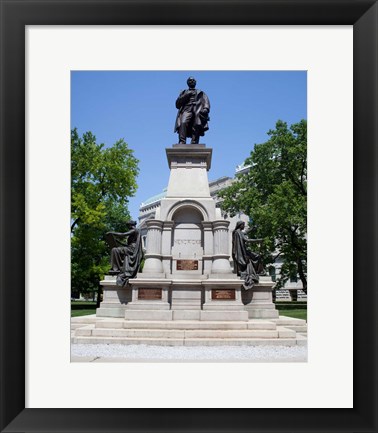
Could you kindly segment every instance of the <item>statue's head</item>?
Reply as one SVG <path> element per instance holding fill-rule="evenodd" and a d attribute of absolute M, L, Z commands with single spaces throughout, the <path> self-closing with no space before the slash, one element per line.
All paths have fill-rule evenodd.
<path fill-rule="evenodd" d="M 194 77 L 189 77 L 187 80 L 188 87 L 191 89 L 194 89 L 196 85 L 196 81 Z"/>
<path fill-rule="evenodd" d="M 127 222 L 129 223 L 128 224 L 129 226 L 134 228 L 134 226 L 135 228 L 137 224 L 136 221 L 131 220 Z"/>
<path fill-rule="evenodd" d="M 245 227 L 245 223 L 242 221 L 238 221 L 236 224 L 235 230 L 241 229 L 242 231 Z"/>

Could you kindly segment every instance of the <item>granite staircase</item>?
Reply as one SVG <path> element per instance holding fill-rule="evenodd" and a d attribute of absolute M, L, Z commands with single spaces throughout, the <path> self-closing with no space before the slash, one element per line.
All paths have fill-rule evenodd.
<path fill-rule="evenodd" d="M 306 344 L 307 340 L 305 333 L 307 329 L 306 321 L 282 316 L 278 319 L 267 320 L 255 319 L 232 321 L 210 321 L 190 320 L 162 321 L 128 320 L 117 318 L 97 318 L 93 316 L 85 316 L 81 318 L 72 318 L 72 343 L 77 344 L 115 344 L 132 345 L 141 344 L 159 346 L 232 346 L 246 345 L 251 346 L 264 345 L 293 346 Z"/>

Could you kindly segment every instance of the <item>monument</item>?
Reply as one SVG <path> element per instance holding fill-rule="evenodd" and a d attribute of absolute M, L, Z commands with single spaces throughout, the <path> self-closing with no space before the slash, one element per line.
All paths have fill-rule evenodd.
<path fill-rule="evenodd" d="M 210 101 L 206 93 L 196 88 L 196 81 L 192 76 L 187 79 L 188 89 L 181 92 L 176 100 L 177 116 L 174 131 L 178 133 L 178 142 L 165 150 L 170 173 L 166 197 L 161 200 L 161 206 L 154 219 L 147 221 L 147 237 L 144 267 L 142 272 L 137 272 L 141 258 L 141 244 L 134 224 L 128 232 L 119 234 L 128 239 L 126 246 L 115 246 L 112 250 L 112 270 L 101 283 L 104 292 L 103 301 L 97 311 L 97 317 L 120 317 L 132 321 L 178 321 L 183 320 L 206 321 L 247 321 L 251 318 L 277 318 L 278 314 L 272 301 L 272 291 L 274 284 L 270 277 L 257 275 L 262 273 L 260 257 L 247 248 L 247 238 L 243 231 L 245 225 L 239 224 L 234 230 L 232 255 L 235 267 L 235 273 L 231 267 L 228 237 L 229 221 L 224 220 L 209 191 L 208 172 L 211 167 L 212 149 L 198 142 L 209 128 Z M 191 143 L 185 144 L 189 136 Z"/>

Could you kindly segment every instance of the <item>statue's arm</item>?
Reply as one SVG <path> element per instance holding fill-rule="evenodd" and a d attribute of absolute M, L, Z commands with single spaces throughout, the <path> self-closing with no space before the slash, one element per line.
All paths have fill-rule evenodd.
<path fill-rule="evenodd" d="M 210 111 L 210 102 L 208 97 L 203 91 L 202 93 L 202 111 L 206 111 L 208 114 Z"/>
<path fill-rule="evenodd" d="M 126 237 L 128 236 L 136 230 L 131 230 L 129 231 L 124 233 L 118 232 L 109 232 L 106 234 L 111 234 L 115 236 L 122 237 Z"/>
<path fill-rule="evenodd" d="M 179 109 L 183 106 L 185 105 L 189 98 L 189 95 L 184 89 L 180 94 L 176 101 L 176 108 Z"/>
<path fill-rule="evenodd" d="M 246 238 L 246 242 L 251 243 L 259 243 L 263 241 L 263 239 L 250 239 Z"/>

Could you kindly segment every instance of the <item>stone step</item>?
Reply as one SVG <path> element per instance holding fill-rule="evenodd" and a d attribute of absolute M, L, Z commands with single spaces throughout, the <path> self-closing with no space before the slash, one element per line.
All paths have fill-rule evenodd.
<path fill-rule="evenodd" d="M 71 324 L 78 323 L 94 323 L 99 320 L 98 319 L 95 314 L 90 314 L 92 315 L 87 315 L 75 317 L 71 317 Z"/>
<path fill-rule="evenodd" d="M 219 338 L 223 339 L 244 338 L 266 338 L 270 339 L 279 338 L 296 338 L 296 332 L 290 329 L 283 327 L 279 327 L 275 330 L 257 329 L 194 329 L 183 329 L 139 328 L 99 328 L 92 324 L 77 329 L 74 333 L 75 337 L 107 337 L 146 338 L 184 339 L 199 338 Z"/>
<path fill-rule="evenodd" d="M 273 322 L 280 326 L 307 326 L 307 324 L 306 320 L 288 317 L 286 316 L 280 316 L 279 318 L 275 319 L 269 319 Z"/>
<path fill-rule="evenodd" d="M 153 321 L 170 321 L 175 320 L 175 317 L 185 320 L 189 318 L 182 314 L 181 315 L 179 310 L 157 309 L 126 309 L 124 313 L 124 317 L 126 320 L 135 321 L 139 320 L 146 321 L 150 320 Z M 248 321 L 248 312 L 245 310 L 207 310 L 197 310 L 197 315 L 189 317 L 192 318 L 203 321 L 237 321 L 244 322 Z"/>
<path fill-rule="evenodd" d="M 279 338 L 296 338 L 297 333 L 294 331 L 288 328 L 279 326 L 277 329 L 279 336 Z"/>
<path fill-rule="evenodd" d="M 263 330 L 276 330 L 276 324 L 270 321 L 256 320 L 251 320 L 247 322 L 234 321 L 209 321 L 211 322 L 203 321 L 136 321 L 117 319 L 119 320 L 109 319 L 107 320 L 103 320 L 96 322 L 95 327 L 98 328 L 108 328 L 119 329 L 123 328 L 130 329 L 175 329 L 179 330 L 184 329 L 190 330 L 191 329 L 208 329 L 221 330 L 225 329 L 234 330 L 248 329 Z"/>
<path fill-rule="evenodd" d="M 297 345 L 304 346 L 308 345 L 307 344 L 307 336 L 302 335 L 297 333 L 296 336 Z"/>
<path fill-rule="evenodd" d="M 88 325 L 85 323 L 71 323 L 71 330 L 77 330 L 75 329 Z"/>
<path fill-rule="evenodd" d="M 89 324 L 93 324 L 99 322 L 100 319 L 93 314 L 94 315 L 81 316 L 75 317 L 71 317 L 71 330 L 74 330 L 78 328 Z"/>
<path fill-rule="evenodd" d="M 142 338 L 171 338 L 175 339 L 206 338 L 210 339 L 215 338 L 227 339 L 234 338 L 279 338 L 281 334 L 288 338 L 295 338 L 295 332 L 288 330 L 284 331 L 272 330 L 198 330 L 148 329 L 104 329 L 84 327 L 76 330 L 75 336 L 111 337 Z"/>
<path fill-rule="evenodd" d="M 142 344 L 156 346 L 259 346 L 263 345 L 268 346 L 294 346 L 300 341 L 297 338 L 274 338 L 270 339 L 266 338 L 231 338 L 227 339 L 221 338 L 189 338 L 185 339 L 181 338 L 158 338 L 106 337 L 91 337 L 82 336 L 73 338 L 73 343 L 80 344 L 112 344 L 135 345 L 140 345 Z M 299 344 L 305 344 L 306 339 L 302 338 Z"/>
<path fill-rule="evenodd" d="M 302 333 L 307 333 L 307 326 L 299 325 L 294 326 L 292 325 L 286 325 L 286 327 L 294 331 Z"/>

